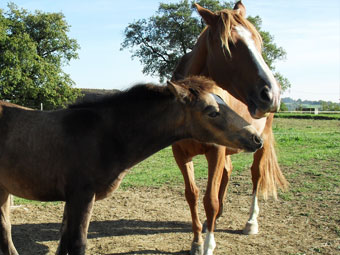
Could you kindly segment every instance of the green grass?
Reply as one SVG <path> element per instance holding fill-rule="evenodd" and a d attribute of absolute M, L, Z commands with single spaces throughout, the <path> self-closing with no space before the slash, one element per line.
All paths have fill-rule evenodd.
<path fill-rule="evenodd" d="M 274 123 L 273 129 L 278 147 L 278 153 L 281 164 L 289 166 L 300 162 L 305 162 L 311 160 L 324 160 L 338 158 L 340 153 L 340 122 L 336 120 L 307 120 L 285 119 L 276 119 Z"/>
<path fill-rule="evenodd" d="M 61 203 L 57 201 L 49 202 L 44 202 L 33 200 L 29 200 L 22 198 L 18 197 L 14 197 L 14 204 L 17 205 L 29 204 L 38 205 L 43 205 L 41 206 L 45 207 L 52 204 L 56 204 Z"/>
<path fill-rule="evenodd" d="M 300 196 L 304 199 L 310 199 L 313 195 L 313 199 L 322 201 L 331 197 L 323 195 L 326 193 L 331 194 L 335 191 L 339 192 L 340 184 L 340 121 L 336 120 L 309 120 L 287 119 L 276 119 L 274 123 L 273 130 L 276 135 L 277 149 L 280 165 L 289 171 L 284 173 L 291 183 L 289 191 L 280 195 L 284 199 L 289 200 L 296 196 Z M 337 197 L 331 196 L 334 200 Z"/>
<path fill-rule="evenodd" d="M 280 119 L 275 119 L 273 127 L 273 131 L 275 135 L 280 166 L 299 168 L 303 165 L 309 165 L 306 169 L 309 175 L 313 176 L 323 175 L 335 181 L 339 176 L 329 169 L 323 169 L 322 164 L 333 164 L 339 166 L 340 158 L 340 122 L 336 120 Z M 130 173 L 126 176 L 123 182 L 123 187 L 132 186 L 145 186 L 176 185 L 183 182 L 181 173 L 176 164 L 171 151 L 171 146 L 152 156 L 133 168 Z M 234 171 L 242 171 L 248 169 L 252 162 L 252 154 L 243 153 L 232 156 Z M 207 163 L 204 156 L 197 156 L 194 160 L 196 179 L 207 177 Z"/>
<path fill-rule="evenodd" d="M 168 147 L 152 156 L 131 169 L 129 174 L 124 179 L 121 186 L 124 188 L 132 186 L 144 186 L 155 187 L 163 185 L 178 185 L 184 183 L 182 175 L 176 163 L 172 153 L 171 147 Z M 243 170 L 247 167 L 249 168 L 252 162 L 252 154 L 248 153 L 244 153 L 240 154 L 234 155 L 232 157 L 234 171 L 239 171 Z M 195 178 L 198 179 L 207 178 L 207 169 L 208 167 L 206 159 L 204 155 L 198 155 L 193 159 L 195 171 Z"/>

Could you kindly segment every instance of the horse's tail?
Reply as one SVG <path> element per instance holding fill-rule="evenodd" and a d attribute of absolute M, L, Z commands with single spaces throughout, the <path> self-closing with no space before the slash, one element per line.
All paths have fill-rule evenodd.
<path fill-rule="evenodd" d="M 264 144 L 263 148 L 256 153 L 254 157 L 254 163 L 252 167 L 252 171 L 258 169 L 257 173 L 258 179 L 256 191 L 266 199 L 270 196 L 272 196 L 277 200 L 277 187 L 281 188 L 282 190 L 286 190 L 288 186 L 288 182 L 283 175 L 279 166 L 275 149 L 275 141 L 274 136 L 272 130 L 272 124 L 274 115 L 272 113 L 267 120 L 265 129 L 263 135 L 264 140 Z M 253 177 L 254 179 L 254 172 Z"/>

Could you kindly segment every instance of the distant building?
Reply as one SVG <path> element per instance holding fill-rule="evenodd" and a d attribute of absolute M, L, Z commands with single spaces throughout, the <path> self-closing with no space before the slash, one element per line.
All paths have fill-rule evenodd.
<path fill-rule="evenodd" d="M 317 107 L 311 107 L 307 108 L 298 108 L 300 109 L 296 111 L 302 111 L 304 113 L 309 113 L 318 114 L 319 110 Z"/>

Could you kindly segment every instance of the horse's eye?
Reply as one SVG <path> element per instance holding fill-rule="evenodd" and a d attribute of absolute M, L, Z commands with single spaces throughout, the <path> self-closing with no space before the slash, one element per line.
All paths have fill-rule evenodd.
<path fill-rule="evenodd" d="M 212 112 L 208 114 L 210 116 L 208 117 L 214 118 L 220 115 L 220 113 L 218 112 Z"/>

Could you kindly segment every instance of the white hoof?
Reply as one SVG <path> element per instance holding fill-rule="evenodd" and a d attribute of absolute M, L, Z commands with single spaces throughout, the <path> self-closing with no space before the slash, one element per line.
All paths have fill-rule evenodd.
<path fill-rule="evenodd" d="M 259 230 L 258 229 L 258 223 L 256 222 L 247 222 L 245 228 L 243 230 L 243 234 L 247 235 L 251 235 L 258 234 Z"/>

